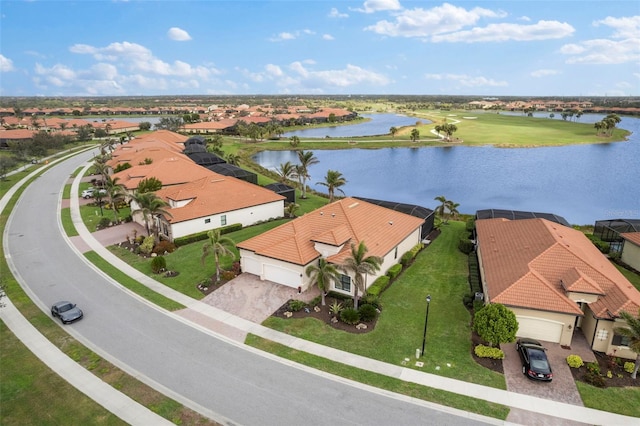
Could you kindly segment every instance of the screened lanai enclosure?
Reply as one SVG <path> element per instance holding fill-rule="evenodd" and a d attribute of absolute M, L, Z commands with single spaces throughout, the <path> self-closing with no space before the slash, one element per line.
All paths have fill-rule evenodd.
<path fill-rule="evenodd" d="M 197 164 L 205 167 L 210 166 L 216 164 L 226 163 L 226 161 L 215 154 L 204 151 L 205 152 L 193 152 L 187 151 L 192 148 L 187 148 L 184 152 L 191 160 Z"/>
<path fill-rule="evenodd" d="M 434 221 L 435 215 L 433 210 L 417 205 L 400 203 L 396 202 L 372 199 L 360 197 L 353 197 L 363 201 L 380 206 L 416 217 L 420 218 L 425 220 L 421 230 L 421 240 L 425 240 L 433 230 L 434 226 Z"/>
<path fill-rule="evenodd" d="M 225 162 L 224 163 L 220 163 L 206 166 L 206 168 L 212 171 L 221 175 L 234 177 L 257 185 L 258 178 L 256 174 L 249 171 L 243 169 L 237 166 L 229 164 Z"/>
<path fill-rule="evenodd" d="M 493 209 L 476 210 L 476 220 L 482 219 L 503 218 L 511 220 L 541 218 L 569 227 L 571 226 L 564 217 L 549 213 L 532 212 L 511 210 Z"/>
<path fill-rule="evenodd" d="M 596 221 L 595 224 L 593 235 L 610 244 L 610 248 L 612 252 L 619 252 L 622 248 L 623 240 L 620 234 L 634 232 L 640 232 L 640 219 L 612 219 L 610 220 L 604 220 Z"/>
<path fill-rule="evenodd" d="M 264 186 L 265 188 L 273 191 L 278 194 L 286 197 L 285 201 L 287 204 L 296 202 L 295 188 L 282 183 L 275 182 Z"/>

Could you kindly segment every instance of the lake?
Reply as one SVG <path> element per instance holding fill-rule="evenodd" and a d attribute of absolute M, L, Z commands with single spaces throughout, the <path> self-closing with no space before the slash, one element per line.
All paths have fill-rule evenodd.
<path fill-rule="evenodd" d="M 596 220 L 619 218 L 640 218 L 640 118 L 622 117 L 622 122 L 617 126 L 633 132 L 628 141 L 616 143 L 537 148 L 509 148 L 452 146 L 438 147 L 331 150 L 313 150 L 320 163 L 311 167 L 309 184 L 314 190 L 325 191 L 326 187 L 315 184 L 323 180 L 328 169 L 340 171 L 348 182 L 342 188 L 347 196 L 356 196 L 415 204 L 434 209 L 438 204 L 433 198 L 441 195 L 460 204 L 458 211 L 471 214 L 480 209 L 504 209 L 554 213 L 563 217 L 573 224 L 593 224 Z M 296 153 L 292 151 L 266 151 L 255 155 L 254 160 L 264 167 L 274 169 L 286 161 L 297 163 Z M 580 122 L 598 122 L 603 116 L 590 114 L 581 116 Z M 375 114 L 372 121 L 351 126 L 335 127 L 336 130 L 369 125 L 375 121 Z M 391 126 L 399 127 L 403 124 L 391 124 L 385 120 L 386 134 Z M 356 134 L 333 134 L 334 137 L 352 136 Z"/>
<path fill-rule="evenodd" d="M 415 125 L 416 121 L 421 121 L 426 124 L 429 120 L 398 114 L 384 114 L 358 114 L 362 117 L 371 119 L 372 120 L 359 124 L 335 126 L 305 129 L 284 133 L 282 137 L 287 138 L 294 136 L 302 138 L 347 137 L 384 135 L 389 133 L 389 129 L 394 126 L 398 128 L 405 126 Z"/>

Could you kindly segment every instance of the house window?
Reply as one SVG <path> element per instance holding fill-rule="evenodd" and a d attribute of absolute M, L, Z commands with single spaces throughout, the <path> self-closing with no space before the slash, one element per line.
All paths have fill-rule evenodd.
<path fill-rule="evenodd" d="M 226 215 L 221 215 L 221 226 L 225 226 L 227 224 L 227 220 Z"/>
<path fill-rule="evenodd" d="M 204 222 L 205 224 L 209 224 L 211 221 L 211 219 L 209 218 L 205 219 Z"/>
<path fill-rule="evenodd" d="M 347 292 L 351 292 L 351 277 L 347 275 L 342 274 L 340 277 L 340 280 L 335 283 L 335 287 L 337 290 L 341 290 Z"/>
<path fill-rule="evenodd" d="M 614 334 L 612 341 L 612 345 L 619 346 L 624 346 L 629 347 L 630 345 L 630 340 L 628 337 L 616 334 Z"/>
<path fill-rule="evenodd" d="M 397 259 L 398 255 L 398 247 L 396 247 L 394 253 L 394 259 Z"/>
<path fill-rule="evenodd" d="M 601 329 L 597 331 L 597 339 L 600 340 L 606 340 L 608 335 L 608 331 L 605 329 Z"/>

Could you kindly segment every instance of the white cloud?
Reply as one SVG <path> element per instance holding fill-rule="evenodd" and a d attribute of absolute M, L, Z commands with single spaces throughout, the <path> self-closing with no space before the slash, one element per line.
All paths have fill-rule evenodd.
<path fill-rule="evenodd" d="M 398 0 L 366 0 L 364 3 L 362 8 L 354 9 L 353 10 L 366 13 L 372 13 L 380 11 L 394 10 L 398 10 L 403 9 Z"/>
<path fill-rule="evenodd" d="M 13 65 L 13 61 L 10 59 L 1 54 L 0 55 L 0 72 L 7 72 L 14 71 L 15 69 Z"/>
<path fill-rule="evenodd" d="M 518 18 L 518 20 L 526 22 L 530 22 L 532 20 L 527 16 L 522 16 Z"/>
<path fill-rule="evenodd" d="M 284 74 L 282 70 L 279 66 L 271 64 L 266 64 L 265 68 L 268 74 L 277 77 L 283 76 Z"/>
<path fill-rule="evenodd" d="M 557 70 L 549 69 L 540 69 L 534 71 L 530 73 L 531 76 L 535 78 L 546 77 L 546 76 L 555 75 L 561 74 L 561 72 Z"/>
<path fill-rule="evenodd" d="M 173 27 L 168 30 L 167 34 L 170 39 L 176 41 L 187 41 L 192 39 L 188 32 L 180 28 L 176 27 Z"/>
<path fill-rule="evenodd" d="M 469 10 L 446 3 L 427 10 L 420 8 L 405 10 L 397 14 L 393 22 L 385 20 L 380 21 L 364 29 L 378 34 L 396 37 L 426 37 L 460 30 L 465 27 L 476 24 L 482 18 L 500 18 L 507 15 L 502 11 L 497 12 L 487 9 L 477 7 Z"/>
<path fill-rule="evenodd" d="M 325 40 L 331 41 L 335 39 L 334 38 L 332 35 L 328 34 L 323 34 L 322 39 Z"/>
<path fill-rule="evenodd" d="M 328 16 L 331 18 L 347 18 L 350 16 L 346 13 L 340 13 L 337 8 L 332 8 L 329 13 Z"/>
<path fill-rule="evenodd" d="M 296 38 L 296 37 L 293 33 L 285 32 L 281 32 L 276 36 L 269 39 L 271 41 L 277 42 L 279 41 L 292 40 Z"/>
<path fill-rule="evenodd" d="M 327 86 L 332 87 L 345 87 L 363 83 L 366 84 L 385 85 L 389 83 L 389 79 L 384 75 L 369 71 L 357 66 L 349 64 L 344 69 L 338 70 L 334 70 L 314 71 L 306 69 L 301 62 L 295 62 L 290 65 L 290 69 L 304 79 L 303 83 L 308 86 L 323 87 Z"/>
<path fill-rule="evenodd" d="M 508 86 L 508 83 L 504 81 L 498 81 L 481 76 L 475 77 L 462 74 L 461 75 L 455 74 L 425 74 L 425 78 L 430 80 L 451 81 L 465 87 L 501 87 Z"/>
<path fill-rule="evenodd" d="M 491 24 L 482 28 L 477 27 L 467 31 L 460 31 L 448 34 L 440 35 L 435 35 L 430 39 L 434 42 L 465 42 L 469 43 L 478 42 L 488 42 L 521 41 L 543 40 L 563 38 L 572 35 L 575 30 L 572 26 L 567 23 L 562 23 L 555 21 L 539 21 L 538 23 L 530 25 L 511 24 L 507 23 L 495 24 Z"/>
<path fill-rule="evenodd" d="M 597 26 L 603 25 L 610 27 L 616 30 L 612 36 L 614 38 L 636 38 L 640 37 L 640 16 L 634 16 L 630 17 L 626 17 L 620 18 L 608 17 L 602 20 L 596 21 L 592 25 Z"/>

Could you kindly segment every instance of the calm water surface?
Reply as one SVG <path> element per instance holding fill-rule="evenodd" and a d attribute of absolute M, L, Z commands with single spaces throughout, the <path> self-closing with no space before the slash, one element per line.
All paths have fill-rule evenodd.
<path fill-rule="evenodd" d="M 283 137 L 287 138 L 294 136 L 309 138 L 340 137 L 373 136 L 388 134 L 391 127 L 399 127 L 414 125 L 418 120 L 427 124 L 429 120 L 398 114 L 358 114 L 365 118 L 371 118 L 371 121 L 353 125 L 327 127 L 304 129 L 283 134 Z"/>
<path fill-rule="evenodd" d="M 313 150 L 320 163 L 311 167 L 309 184 L 314 189 L 324 191 L 325 187 L 315 184 L 324 178 L 328 169 L 340 171 L 349 183 L 341 188 L 348 195 L 417 204 L 434 209 L 438 203 L 433 198 L 441 195 L 460 204 L 459 211 L 473 214 L 476 210 L 493 208 L 555 213 L 564 217 L 572 224 L 592 224 L 595 220 L 611 218 L 640 218 L 640 119 L 624 117 L 618 126 L 633 132 L 628 141 L 615 143 L 541 148 L 523 148 L 513 149 L 462 146 L 440 147 L 334 150 Z M 274 169 L 287 160 L 297 164 L 297 155 L 291 151 L 261 152 L 253 158 L 262 166 Z M 580 122 L 598 122 L 603 116 L 586 115 L 581 117 Z M 386 131 L 395 124 L 385 123 Z"/>

